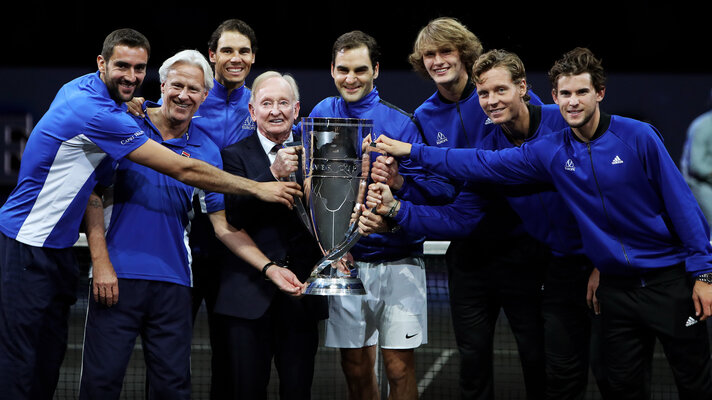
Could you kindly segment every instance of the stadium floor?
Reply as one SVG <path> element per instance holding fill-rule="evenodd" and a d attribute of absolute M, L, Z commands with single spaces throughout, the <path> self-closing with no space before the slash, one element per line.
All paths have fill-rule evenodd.
<path fill-rule="evenodd" d="M 457 372 L 459 368 L 459 358 L 455 344 L 447 296 L 447 274 L 442 254 L 426 256 L 426 268 L 428 279 L 428 305 L 429 343 L 416 350 L 416 367 L 420 399 L 458 399 Z M 524 399 L 525 395 L 516 346 L 505 316 L 501 314 L 495 332 L 495 390 L 497 399 Z M 76 399 L 81 365 L 81 351 L 88 290 L 87 268 L 83 268 L 79 299 L 72 309 L 70 322 L 69 343 L 58 386 L 54 399 Z M 338 350 L 320 346 L 317 356 L 315 376 L 312 391 L 314 400 L 346 399 L 346 387 L 339 364 Z M 208 399 L 210 371 L 210 351 L 205 308 L 200 311 L 194 330 L 192 353 L 192 382 L 194 399 Z M 124 380 L 121 399 L 143 399 L 145 371 L 141 346 L 138 340 Z M 655 354 L 652 375 L 652 386 L 653 399 L 677 399 L 676 391 L 667 362 L 658 346 Z M 585 399 L 600 399 L 598 390 L 591 375 Z M 278 399 L 277 379 L 274 369 L 270 385 L 269 398 Z M 387 397 L 387 385 L 383 371 L 379 368 L 378 374 L 383 399 Z M 80 253 L 80 260 L 87 260 Z"/>

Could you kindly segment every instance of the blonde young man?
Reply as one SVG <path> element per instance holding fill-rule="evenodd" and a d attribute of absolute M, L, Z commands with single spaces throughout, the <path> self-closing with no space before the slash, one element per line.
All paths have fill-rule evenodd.
<path fill-rule="evenodd" d="M 484 212 L 483 218 L 477 229 L 465 238 L 453 238 L 447 252 L 447 258 L 450 300 L 455 336 L 461 360 L 459 385 L 462 399 L 485 399 L 494 397 L 493 356 L 494 329 L 500 310 L 504 310 L 516 339 L 523 371 L 527 394 L 531 398 L 543 398 L 545 385 L 543 321 L 541 317 L 541 285 L 549 251 L 525 232 L 518 217 L 503 197 L 483 189 L 475 193 Z M 470 76 L 473 65 L 482 52 L 482 45 L 476 35 L 455 18 L 443 17 L 432 20 L 418 33 L 409 60 L 415 71 L 435 84 L 436 92 L 415 110 L 414 115 L 422 130 L 426 144 L 443 148 L 475 148 L 488 146 L 494 127 L 480 106 L 475 86 Z M 531 104 L 542 104 L 533 93 L 529 92 Z M 452 183 L 458 190 L 464 183 L 453 179 Z M 449 201 L 457 201 L 453 195 Z"/>

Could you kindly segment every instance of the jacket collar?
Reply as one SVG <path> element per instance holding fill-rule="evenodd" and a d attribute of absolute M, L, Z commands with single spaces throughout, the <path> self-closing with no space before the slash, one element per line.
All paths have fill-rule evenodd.
<path fill-rule="evenodd" d="M 166 140 L 164 141 L 159 131 L 153 123 L 148 117 L 147 108 L 161 107 L 161 105 L 152 101 L 146 100 L 143 104 L 143 109 L 145 116 L 146 114 L 145 121 L 152 131 L 150 137 L 154 140 L 167 146 L 178 148 L 184 148 L 189 145 L 194 146 L 199 146 L 200 144 L 194 136 L 193 133 L 193 124 L 188 125 L 188 129 L 185 134 L 177 138 Z"/>
<path fill-rule="evenodd" d="M 359 118 L 363 113 L 372 108 L 374 104 L 378 103 L 381 100 L 377 89 L 374 85 L 374 89 L 361 99 L 355 102 L 345 102 L 341 97 L 340 105 L 342 109 L 343 114 L 353 118 Z"/>
<path fill-rule="evenodd" d="M 593 135 L 588 142 L 592 142 L 604 135 L 606 131 L 608 131 L 611 121 L 611 115 L 601 111 L 598 125 Z M 573 131 L 571 127 L 569 129 L 574 140 L 584 143 Z"/>
<path fill-rule="evenodd" d="M 213 81 L 214 83 L 213 89 L 211 90 L 211 94 L 219 98 L 228 100 L 232 101 L 241 97 L 246 93 L 247 89 L 245 84 L 244 84 L 238 88 L 234 89 L 230 94 L 228 99 L 228 92 L 227 88 L 214 79 Z"/>
<path fill-rule="evenodd" d="M 457 102 L 460 102 L 469 98 L 476 90 L 476 86 L 468 76 L 467 82 L 459 99 Z M 448 100 L 444 97 L 437 90 L 436 94 L 441 103 L 448 104 L 454 104 L 454 102 Z"/>

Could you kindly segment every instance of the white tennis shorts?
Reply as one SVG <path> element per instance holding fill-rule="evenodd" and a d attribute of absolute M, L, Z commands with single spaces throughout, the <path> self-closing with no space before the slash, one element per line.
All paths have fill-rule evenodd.
<path fill-rule="evenodd" d="M 381 348 L 394 349 L 411 349 L 427 343 L 427 300 L 426 277 L 423 258 L 410 257 L 395 261 L 382 263 L 355 262 L 367 293 L 366 295 L 329 296 L 329 317 L 326 323 L 326 334 L 325 343 L 326 347 L 345 348 L 359 348 L 379 344 Z"/>

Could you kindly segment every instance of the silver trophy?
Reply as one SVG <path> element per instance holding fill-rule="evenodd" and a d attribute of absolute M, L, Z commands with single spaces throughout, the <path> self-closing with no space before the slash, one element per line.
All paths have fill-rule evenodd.
<path fill-rule="evenodd" d="M 302 139 L 304 150 L 304 162 L 305 190 L 314 234 L 324 254 L 323 258 L 318 262 L 307 281 L 306 294 L 321 295 L 361 295 L 366 293 L 363 285 L 358 276 L 358 270 L 352 267 L 349 275 L 338 273 L 334 263 L 338 262 L 353 246 L 361 236 L 358 231 L 358 221 L 367 190 L 370 165 L 369 152 L 364 149 L 367 138 L 372 139 L 373 120 L 334 118 L 305 118 L 302 122 Z"/>

